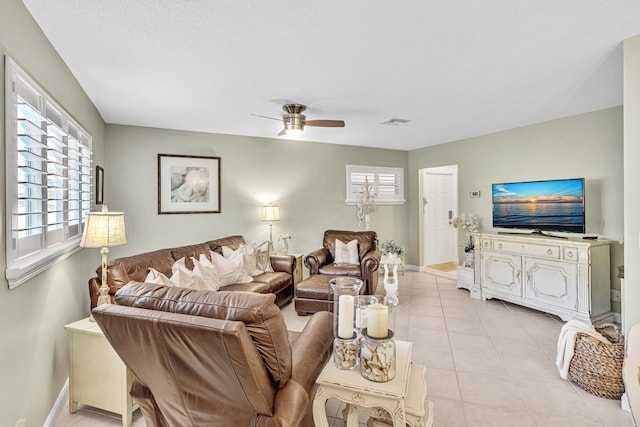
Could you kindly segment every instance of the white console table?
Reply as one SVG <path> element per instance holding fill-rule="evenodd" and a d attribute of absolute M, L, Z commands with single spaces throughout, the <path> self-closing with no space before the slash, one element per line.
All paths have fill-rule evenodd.
<path fill-rule="evenodd" d="M 476 244 L 476 267 L 475 284 L 482 300 L 495 298 L 554 314 L 566 321 L 574 318 L 587 322 L 598 322 L 612 319 L 610 296 L 610 241 L 565 239 L 542 236 L 495 234 L 477 234 L 473 237 Z"/>

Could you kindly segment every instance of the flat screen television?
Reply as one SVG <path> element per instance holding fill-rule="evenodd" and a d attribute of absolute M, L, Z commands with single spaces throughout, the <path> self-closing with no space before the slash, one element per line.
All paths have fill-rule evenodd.
<path fill-rule="evenodd" d="M 500 183 L 492 185 L 493 217 L 493 228 L 501 228 L 531 230 L 535 233 L 542 233 L 546 231 L 581 233 L 585 233 L 584 179 L 579 177 L 574 179 L 565 179 L 525 182 Z"/>

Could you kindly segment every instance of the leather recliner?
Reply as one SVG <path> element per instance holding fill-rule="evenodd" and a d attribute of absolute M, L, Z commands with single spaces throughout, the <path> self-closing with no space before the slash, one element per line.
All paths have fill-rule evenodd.
<path fill-rule="evenodd" d="M 92 311 L 94 318 L 115 350 L 134 376 L 130 395 L 140 405 L 147 427 L 286 426 L 311 425 L 310 410 L 315 381 L 329 357 L 332 344 L 332 315 L 328 312 L 318 313 L 311 318 L 297 339 L 291 344 L 281 311 L 274 302 L 274 295 L 237 291 L 202 291 L 136 282 L 131 282 L 115 293 L 116 304 L 100 305 Z"/>
<path fill-rule="evenodd" d="M 304 264 L 309 270 L 309 275 L 347 276 L 361 279 L 364 283 L 360 293 L 370 295 L 375 293 L 378 281 L 378 271 L 381 255 L 377 247 L 377 233 L 373 231 L 350 231 L 328 230 L 324 232 L 323 247 L 312 252 L 305 257 Z M 335 255 L 335 241 L 340 240 L 345 244 L 355 239 L 358 243 L 359 264 L 355 265 L 334 263 Z"/>

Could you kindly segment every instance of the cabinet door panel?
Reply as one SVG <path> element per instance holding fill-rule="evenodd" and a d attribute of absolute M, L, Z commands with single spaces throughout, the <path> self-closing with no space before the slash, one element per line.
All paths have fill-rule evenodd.
<path fill-rule="evenodd" d="M 482 286 L 488 289 L 499 292 L 520 297 L 522 296 L 521 275 L 521 266 L 522 258 L 516 255 L 487 252 L 483 252 L 482 257 L 483 277 Z"/>
<path fill-rule="evenodd" d="M 576 264 L 570 263 L 557 262 L 532 258 L 525 258 L 525 268 L 526 274 L 525 291 L 525 295 L 527 299 L 563 308 L 572 309 L 577 309 L 577 268 Z"/>

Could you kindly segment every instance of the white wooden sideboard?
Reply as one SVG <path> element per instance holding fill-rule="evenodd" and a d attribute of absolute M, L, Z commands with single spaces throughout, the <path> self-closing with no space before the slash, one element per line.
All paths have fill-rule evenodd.
<path fill-rule="evenodd" d="M 610 297 L 610 241 L 603 240 L 566 239 L 543 236 L 477 233 L 473 235 L 476 253 L 475 274 L 475 284 L 470 290 L 472 297 L 484 300 L 494 298 L 510 302 L 556 315 L 565 320 L 576 319 L 592 323 L 613 320 Z"/>

